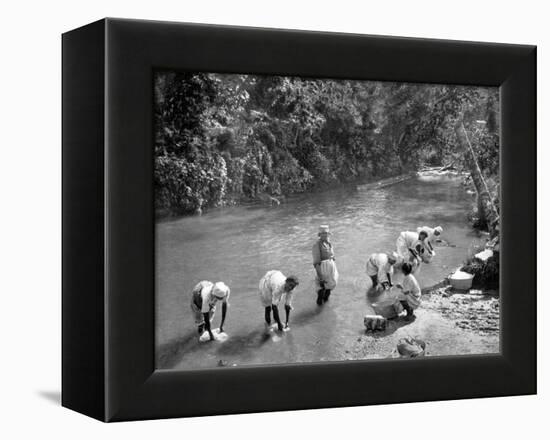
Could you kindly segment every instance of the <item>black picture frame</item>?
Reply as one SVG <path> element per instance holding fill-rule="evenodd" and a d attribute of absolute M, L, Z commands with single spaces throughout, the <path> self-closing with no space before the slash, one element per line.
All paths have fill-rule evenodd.
<path fill-rule="evenodd" d="M 103 421 L 112 421 L 331 407 L 528 394 L 536 394 L 536 46 L 464 42 L 114 19 L 104 19 L 63 35 L 63 148 L 62 405 Z M 320 363 L 189 371 L 155 371 L 155 342 L 153 156 L 153 69 L 164 69 L 473 85 L 501 87 L 501 354 L 495 355 L 436 357 L 403 361 L 387 360 Z"/>

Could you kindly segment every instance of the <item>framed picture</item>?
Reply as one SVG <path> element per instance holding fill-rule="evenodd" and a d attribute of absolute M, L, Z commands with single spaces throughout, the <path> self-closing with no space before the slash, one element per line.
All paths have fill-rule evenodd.
<path fill-rule="evenodd" d="M 528 394 L 536 393 L 536 183 L 536 48 L 531 46 L 416 39 L 112 19 L 106 19 L 63 34 L 63 405 L 103 421 L 112 421 Z"/>

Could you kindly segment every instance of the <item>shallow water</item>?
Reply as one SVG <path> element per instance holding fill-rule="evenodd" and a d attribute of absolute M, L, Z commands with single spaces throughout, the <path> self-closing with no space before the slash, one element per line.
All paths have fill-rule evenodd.
<path fill-rule="evenodd" d="M 221 360 L 224 365 L 249 365 L 338 360 L 346 358 L 345 350 L 350 340 L 364 334 L 363 317 L 367 311 L 365 292 L 367 281 L 365 263 L 371 253 L 394 250 L 397 237 L 402 230 L 414 230 L 419 226 L 443 226 L 443 238 L 453 246 L 439 246 L 431 264 L 423 266 L 417 277 L 422 288 L 433 285 L 462 263 L 480 241 L 466 221 L 466 214 L 472 202 L 472 196 L 466 193 L 456 176 L 424 176 L 380 189 L 346 189 L 306 195 L 294 198 L 279 206 L 267 207 L 232 207 L 211 211 L 206 214 L 158 223 L 156 230 L 156 320 L 157 368 L 195 369 L 216 367 Z M 229 336 L 225 342 L 199 343 L 189 305 L 191 288 L 200 280 L 223 281 L 231 287 L 230 307 L 224 328 Z M 265 335 L 263 309 L 258 296 L 258 282 L 265 272 L 276 268 L 287 275 L 294 274 L 301 280 L 294 297 L 289 333 Z M 315 304 L 314 270 L 311 261 L 311 248 L 316 239 L 318 224 L 330 224 L 340 280 L 328 303 L 321 307 Z M 218 328 L 222 306 L 218 306 L 212 328 Z M 281 318 L 284 322 L 284 308 L 280 307 Z"/>

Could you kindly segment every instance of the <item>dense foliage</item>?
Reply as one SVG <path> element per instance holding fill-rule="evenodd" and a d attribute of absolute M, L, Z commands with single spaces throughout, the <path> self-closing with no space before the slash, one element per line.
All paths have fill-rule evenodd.
<path fill-rule="evenodd" d="M 320 80 L 289 77 L 162 72 L 155 75 L 155 178 L 156 206 L 158 214 L 177 214 L 201 212 L 204 208 L 258 199 L 272 201 L 293 193 L 348 183 L 392 176 L 428 165 L 437 166 L 452 164 L 459 169 L 464 166 L 462 154 L 452 129 L 457 117 L 463 120 L 485 175 L 498 175 L 498 90 L 493 88 L 338 80 Z"/>
<path fill-rule="evenodd" d="M 499 253 L 496 253 L 484 262 L 474 258 L 468 260 L 461 270 L 474 275 L 473 282 L 473 287 L 478 288 L 482 288 L 497 289 L 499 286 Z"/>

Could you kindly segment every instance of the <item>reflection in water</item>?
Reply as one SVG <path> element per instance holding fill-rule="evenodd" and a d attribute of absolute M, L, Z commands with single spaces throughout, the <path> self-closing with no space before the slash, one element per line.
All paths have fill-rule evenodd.
<path fill-rule="evenodd" d="M 396 239 L 400 232 L 425 225 L 443 225 L 445 239 L 455 247 L 437 247 L 437 255 L 432 264 L 424 266 L 418 278 L 422 287 L 434 284 L 465 259 L 476 240 L 476 235 L 468 226 L 465 216 L 472 200 L 456 178 L 440 177 L 436 179 L 415 179 L 381 189 L 345 189 L 296 197 L 279 206 L 267 207 L 232 207 L 212 211 L 203 215 L 158 223 L 156 231 L 156 315 L 157 367 L 162 368 L 195 369 L 215 367 L 221 358 L 229 364 L 266 364 L 342 359 L 339 350 L 349 338 L 357 337 L 365 310 L 366 260 L 371 253 L 395 250 Z M 230 307 L 225 328 L 230 337 L 225 343 L 199 344 L 189 306 L 191 289 L 200 280 L 223 281 L 231 287 Z M 278 338 L 266 337 L 263 331 L 263 312 L 258 293 L 258 282 L 265 272 L 275 268 L 288 275 L 295 274 L 300 279 L 290 320 L 291 331 Z M 316 239 L 318 224 L 330 224 L 340 278 L 340 282 L 326 306 L 318 307 L 315 303 L 314 271 L 311 262 L 311 247 Z M 214 327 L 219 325 L 221 310 L 217 310 Z"/>

